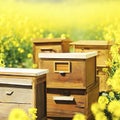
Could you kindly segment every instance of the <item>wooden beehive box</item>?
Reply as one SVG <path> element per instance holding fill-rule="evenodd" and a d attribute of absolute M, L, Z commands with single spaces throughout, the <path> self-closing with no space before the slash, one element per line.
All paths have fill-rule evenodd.
<path fill-rule="evenodd" d="M 106 72 L 105 74 L 102 70 L 102 68 L 107 67 L 106 65 L 106 61 L 107 61 L 109 57 L 110 59 L 110 52 L 109 54 L 110 47 L 111 47 L 113 43 L 111 42 L 110 42 L 103 40 L 79 40 L 81 41 L 72 42 L 70 43 L 70 47 L 72 50 L 72 52 L 84 52 L 97 51 L 98 53 L 96 61 L 97 63 L 96 62 L 97 68 L 97 76 L 101 77 L 100 78 L 100 85 L 99 90 L 100 92 L 105 91 L 109 90 L 108 89 L 107 84 L 106 86 L 106 81 L 108 77 L 107 78 Z"/>
<path fill-rule="evenodd" d="M 52 53 L 50 52 L 54 53 L 58 53 L 62 52 L 60 53 L 69 52 L 69 43 L 72 41 L 70 39 L 56 38 L 49 39 L 47 38 L 42 38 L 40 39 L 34 39 L 33 42 L 33 51 L 34 63 L 38 65 L 39 64 L 39 60 L 38 55 L 40 53 L 44 53 L 42 52 L 47 53 L 49 52 Z"/>
<path fill-rule="evenodd" d="M 15 68 L 0 68 L 0 119 L 3 120 L 8 120 L 8 116 L 10 112 L 13 108 L 20 108 L 24 110 L 28 111 L 29 108 L 37 108 L 37 120 L 45 120 L 47 119 L 46 110 L 46 75 L 48 71 L 49 70 L 33 69 Z"/>
<path fill-rule="evenodd" d="M 85 53 L 40 53 L 39 56 L 40 61 L 39 66 L 39 68 L 45 69 L 49 69 L 49 73 L 47 75 L 47 88 L 64 88 L 86 89 L 86 88 L 94 83 L 95 83 L 96 79 L 96 58 L 97 52 L 87 52 Z"/>
<path fill-rule="evenodd" d="M 109 51 L 112 44 L 113 43 L 103 40 L 79 40 L 81 41 L 72 42 L 71 41 L 70 46 L 74 53 L 75 52 L 85 52 L 96 51 L 98 52 L 97 61 L 97 67 L 105 67 L 106 65 L 105 61 L 106 62 L 109 56 L 110 59 L 110 56 Z"/>
<path fill-rule="evenodd" d="M 39 68 L 45 69 L 49 69 L 49 73 L 47 75 L 47 117 L 50 118 L 56 117 L 61 118 L 72 118 L 73 116 L 76 112 L 80 112 L 86 115 L 88 118 L 90 120 L 92 115 L 90 109 L 91 104 L 96 101 L 97 101 L 99 93 L 98 90 L 98 82 L 96 82 L 96 58 L 97 52 L 88 52 L 84 53 L 40 53 L 39 56 L 40 61 L 39 66 Z M 91 97 L 94 95 L 96 97 Z"/>

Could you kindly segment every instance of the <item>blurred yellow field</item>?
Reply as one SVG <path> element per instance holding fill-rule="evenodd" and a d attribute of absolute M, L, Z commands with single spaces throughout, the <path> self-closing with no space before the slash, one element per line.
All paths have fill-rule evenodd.
<path fill-rule="evenodd" d="M 74 2 L 71 0 L 67 0 L 59 2 L 30 2 L 23 0 L 1 0 L 0 3 L 0 32 L 1 30 L 0 39 L 1 43 L 0 50 L 3 57 L 0 58 L 0 59 L 4 59 L 5 63 L 5 65 L 10 66 L 16 65 L 15 66 L 16 68 L 18 64 L 22 65 L 30 54 L 32 54 L 32 46 L 31 42 L 33 38 L 54 37 L 60 37 L 63 33 L 66 37 L 70 37 L 73 41 L 83 39 L 98 39 L 96 40 L 105 39 L 115 39 L 119 40 L 119 34 L 120 28 L 119 30 L 120 8 L 120 2 L 116 0 L 91 0 L 91 2 L 88 0 L 74 0 Z"/>

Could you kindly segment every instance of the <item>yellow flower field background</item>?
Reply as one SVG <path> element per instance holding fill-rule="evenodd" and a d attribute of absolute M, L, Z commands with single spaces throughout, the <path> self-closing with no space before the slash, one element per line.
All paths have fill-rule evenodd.
<path fill-rule="evenodd" d="M 38 1 L 34 2 L 31 0 L 0 0 L 0 66 L 13 67 L 34 67 L 32 60 L 32 40 L 35 38 L 44 38 L 49 37 L 47 38 L 60 37 L 68 37 L 73 41 L 89 39 L 92 40 L 116 40 L 118 43 L 120 40 L 120 23 L 119 25 L 120 18 L 119 13 L 120 15 L 120 2 L 116 0 L 73 0 L 56 0 L 56 2 L 52 0 L 45 1 L 39 2 Z"/>

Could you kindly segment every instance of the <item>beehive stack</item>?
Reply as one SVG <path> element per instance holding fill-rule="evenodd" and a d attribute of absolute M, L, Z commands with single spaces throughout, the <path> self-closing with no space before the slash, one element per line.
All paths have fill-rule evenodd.
<path fill-rule="evenodd" d="M 49 69 L 49 73 L 47 75 L 47 117 L 49 118 L 53 118 L 53 119 L 57 117 L 60 118 L 70 118 L 70 120 L 77 111 L 86 115 L 88 120 L 92 120 L 92 114 L 90 108 L 92 103 L 96 101 L 97 101 L 99 94 L 99 85 L 97 80 L 96 79 L 96 58 L 97 52 L 87 52 L 85 53 L 39 53 L 39 68 L 45 69 L 45 68 Z"/>
<path fill-rule="evenodd" d="M 46 120 L 47 116 L 46 112 L 46 75 L 48 72 L 48 70 L 34 69 L 16 68 L 0 68 L 0 109 L 1 107 L 0 114 L 0 119 L 3 120 L 8 120 L 8 116 L 11 110 L 15 108 L 20 108 L 26 111 L 27 112 L 29 108 L 37 108 L 37 119 L 35 120 Z"/>
<path fill-rule="evenodd" d="M 60 53 L 69 52 L 69 43 L 72 42 L 70 39 L 56 38 L 49 39 L 47 38 L 41 38 L 39 39 L 34 39 L 33 42 L 33 53 L 34 63 L 38 65 L 36 66 L 39 66 L 39 61 L 38 54 L 41 53 Z"/>
<path fill-rule="evenodd" d="M 106 64 L 106 62 L 110 56 L 109 51 L 112 44 L 113 43 L 103 40 L 81 40 L 79 41 L 70 43 L 70 47 L 72 50 L 72 52 L 85 52 L 96 51 L 98 52 L 97 59 L 96 64 L 97 62 L 97 75 L 99 78 L 99 92 L 105 91 L 109 90 L 108 86 L 106 85 L 106 81 L 108 77 L 106 73 L 104 71 L 103 73 L 103 68 L 107 67 Z"/>

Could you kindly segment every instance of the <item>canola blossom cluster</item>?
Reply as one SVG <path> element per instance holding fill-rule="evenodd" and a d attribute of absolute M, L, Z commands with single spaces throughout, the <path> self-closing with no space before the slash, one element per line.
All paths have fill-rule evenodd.
<path fill-rule="evenodd" d="M 33 64 L 33 61 L 32 40 L 38 38 L 49 38 L 60 37 L 64 38 L 68 37 L 72 40 L 74 41 L 82 39 L 82 40 L 86 39 L 94 39 L 98 40 L 105 39 L 110 39 L 108 40 L 114 39 L 119 37 L 119 21 L 120 17 L 115 15 L 120 13 L 119 5 L 119 1 L 109 1 L 109 2 L 106 0 L 98 2 L 94 1 L 90 2 L 89 1 L 85 2 L 81 2 L 80 0 L 67 0 L 60 2 L 55 2 L 49 3 L 51 2 L 31 3 L 30 1 L 26 0 L 27 1 L 21 0 L 0 0 L 0 32 L 1 30 L 0 39 L 0 66 L 5 67 L 3 66 L 10 67 L 35 67 L 37 66 Z M 101 8 L 101 4 L 102 6 L 102 11 Z M 115 34 L 116 36 L 112 35 Z M 116 40 L 119 41 L 119 39 Z M 90 10 L 85 10 L 88 9 Z"/>
<path fill-rule="evenodd" d="M 107 90 L 109 91 L 103 92 L 101 96 L 100 95 L 97 103 L 92 104 L 91 109 L 95 118 L 95 120 L 119 120 L 120 118 L 120 35 L 118 35 L 119 33 L 120 26 L 118 25 L 117 27 L 113 27 L 113 25 L 110 26 L 111 29 L 107 29 L 106 40 L 112 40 L 112 45 L 110 49 L 110 56 L 106 62 L 107 68 L 106 68 L 102 70 L 108 74 L 108 78 L 106 83 L 109 87 L 111 89 Z M 107 35 L 108 34 L 110 35 Z"/>
<path fill-rule="evenodd" d="M 12 109 L 8 117 L 8 120 L 36 120 L 37 116 L 36 117 L 37 109 L 35 108 L 29 108 L 28 111 L 29 112 L 27 112 L 20 108 L 16 108 Z"/>
<path fill-rule="evenodd" d="M 95 120 L 102 120 L 100 119 L 105 120 L 116 120 L 120 119 L 120 93 L 111 91 L 107 92 L 106 92 L 101 95 L 98 100 L 98 102 L 92 104 L 91 108 L 93 115 L 94 113 Z"/>
<path fill-rule="evenodd" d="M 39 12 L 39 7 L 37 4 L 33 5 L 30 2 L 29 4 L 24 2 L 17 2 L 14 0 L 7 0 L 3 1 L 0 1 L 0 32 L 1 30 L 0 39 L 0 67 L 20 67 L 24 68 L 25 67 L 29 68 L 30 67 L 38 67 L 34 64 L 33 63 L 33 45 L 32 41 L 35 39 L 40 38 L 52 38 L 58 36 L 64 38 L 68 37 L 68 35 L 63 33 L 61 33 L 55 36 L 55 35 L 47 30 L 45 31 L 46 28 L 42 25 L 43 23 L 44 22 L 40 21 L 41 15 Z M 33 11 L 34 9 L 34 13 Z"/>
<path fill-rule="evenodd" d="M 106 40 L 112 43 L 112 45 L 109 52 L 110 55 L 107 61 L 106 62 L 107 68 L 103 68 L 103 72 L 107 73 L 108 77 L 106 84 L 109 86 L 109 90 L 105 92 L 104 92 L 99 96 L 98 101 L 92 104 L 91 106 L 91 110 L 94 116 L 94 119 L 97 120 L 120 120 L 120 33 L 119 35 L 120 29 L 119 22 L 117 19 L 116 22 L 111 24 L 104 28 L 104 36 L 105 40 Z M 81 119 L 79 118 L 79 120 L 83 120 Z M 77 117 L 76 119 L 73 120 L 77 120 Z"/>

